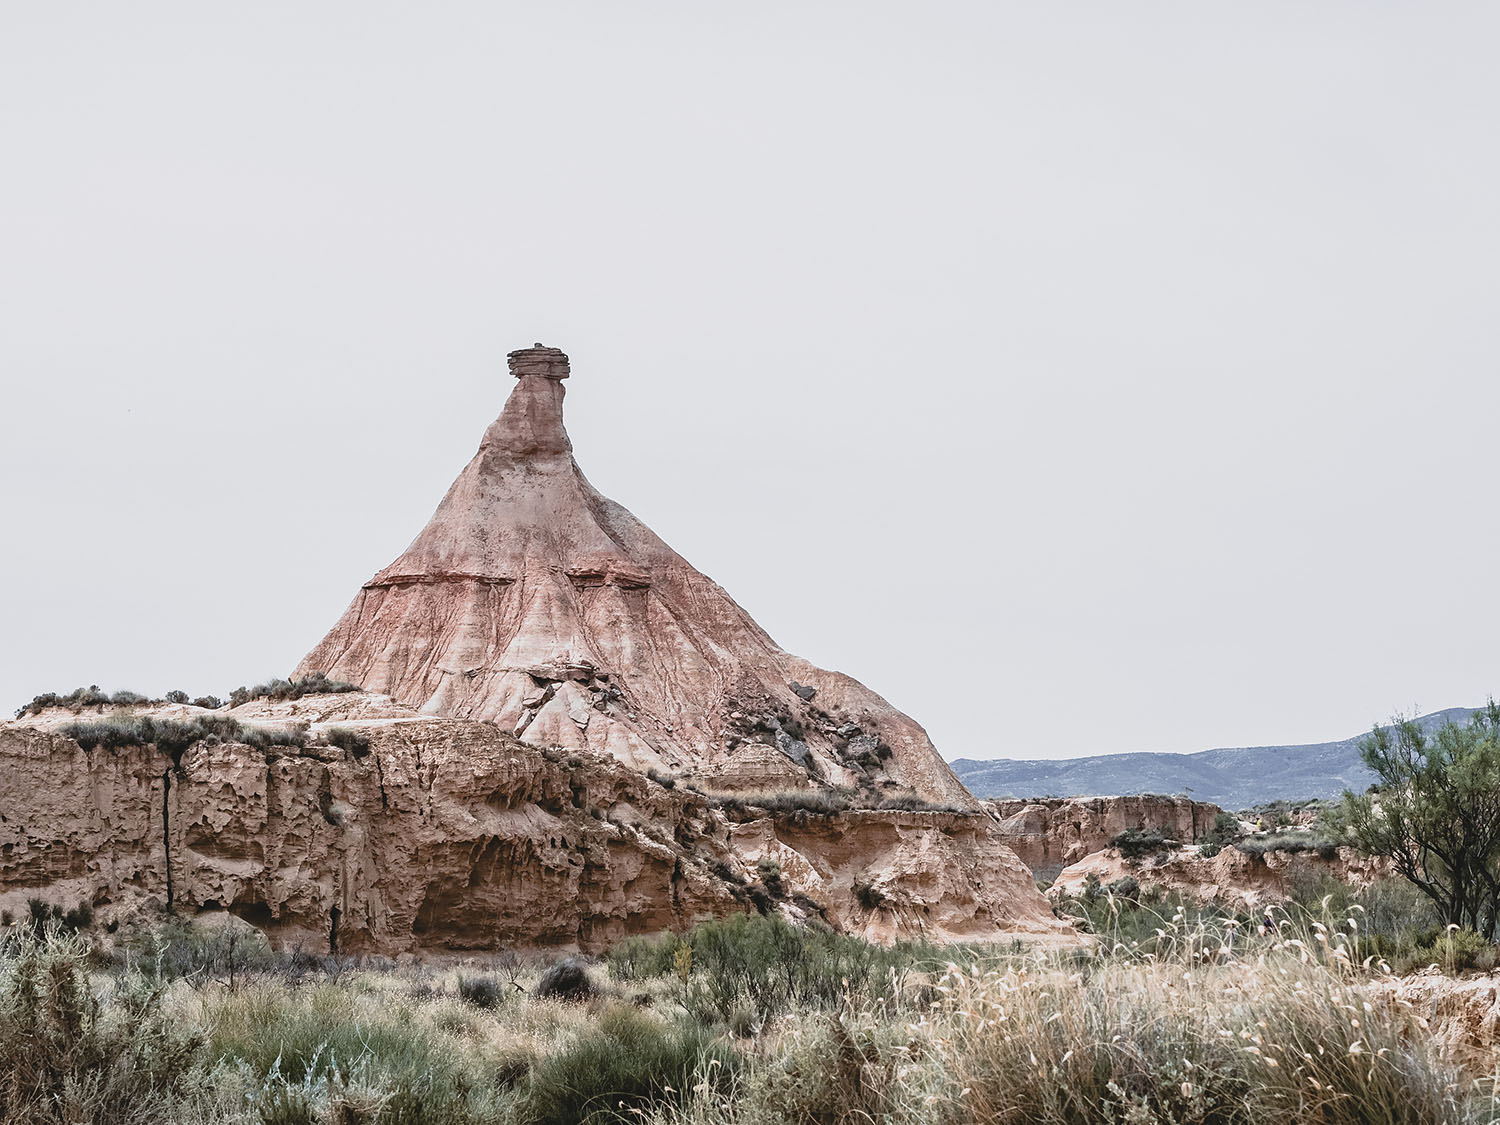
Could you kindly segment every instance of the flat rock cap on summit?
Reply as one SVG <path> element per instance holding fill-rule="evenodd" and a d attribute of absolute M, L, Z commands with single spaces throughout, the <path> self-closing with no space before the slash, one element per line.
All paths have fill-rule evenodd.
<path fill-rule="evenodd" d="M 510 372 L 518 379 L 528 375 L 539 375 L 546 378 L 561 380 L 569 377 L 570 368 L 568 355 L 559 349 L 545 346 L 538 342 L 534 346 L 510 352 L 507 357 Z"/>

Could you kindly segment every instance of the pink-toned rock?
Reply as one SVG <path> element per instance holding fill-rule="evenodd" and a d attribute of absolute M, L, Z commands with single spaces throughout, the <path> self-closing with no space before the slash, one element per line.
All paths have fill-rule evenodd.
<path fill-rule="evenodd" d="M 685 929 L 699 921 L 761 906 L 798 918 L 813 913 L 839 928 L 887 941 L 902 937 L 1075 941 L 1072 929 L 1056 919 L 987 816 L 971 813 L 875 810 L 771 816 L 656 783 L 601 751 L 538 749 L 481 722 L 416 716 L 379 698 L 327 694 L 289 702 L 256 701 L 234 711 L 269 726 L 307 725 L 309 745 L 260 750 L 235 742 L 199 742 L 174 761 L 150 746 L 84 750 L 59 729 L 78 718 L 61 712 L 0 726 L 0 910 L 21 917 L 33 895 L 65 907 L 90 902 L 103 922 L 142 918 L 167 907 L 188 915 L 226 911 L 252 923 L 282 946 L 393 954 L 526 946 L 598 950 L 629 934 Z M 761 856 L 779 859 L 792 900 L 769 900 L 754 889 Z M 322 741 L 330 720 L 369 739 L 368 750 L 341 749 Z"/>
<path fill-rule="evenodd" d="M 917 723 L 851 677 L 820 669 L 784 652 L 719 586 L 691 566 L 624 508 L 598 493 L 578 469 L 562 419 L 568 357 L 539 345 L 510 355 L 516 385 L 503 410 L 429 522 L 403 554 L 364 585 L 340 621 L 299 666 L 298 674 L 324 673 L 403 702 L 429 715 L 488 720 L 530 743 L 600 750 L 639 770 L 654 769 L 723 785 L 862 786 L 877 794 L 908 789 L 931 801 L 966 808 L 977 806 Z M 767 747 L 785 760 L 768 763 Z"/>
<path fill-rule="evenodd" d="M 1363 886 L 1390 873 L 1383 862 L 1348 848 L 1337 848 L 1332 859 L 1326 859 L 1315 851 L 1246 854 L 1231 846 L 1210 857 L 1191 847 L 1128 860 L 1115 848 L 1096 852 L 1063 870 L 1048 891 L 1050 897 L 1081 895 L 1092 875 L 1102 887 L 1126 876 L 1134 877 L 1142 889 L 1157 888 L 1206 904 L 1211 902 L 1252 914 L 1268 906 L 1284 903 L 1292 897 L 1294 880 L 1301 876 L 1316 878 L 1319 874 L 1353 886 Z"/>
<path fill-rule="evenodd" d="M 284 943 L 393 954 L 516 946 L 598 949 L 629 934 L 684 929 L 703 919 L 757 907 L 871 936 L 1078 941 L 1074 928 L 1056 918 L 993 820 L 965 790 L 916 723 L 857 682 L 784 653 L 727 594 L 586 481 L 574 461 L 561 416 L 568 357 L 541 345 L 511 354 L 516 387 L 473 458 L 410 548 L 367 583 L 339 622 L 297 670 L 359 685 L 363 691 L 241 703 L 231 719 L 306 733 L 307 745 L 259 750 L 233 741 L 198 741 L 173 760 L 149 746 L 85 751 L 66 734 L 76 715 L 58 709 L 0 726 L 0 908 L 20 908 L 32 894 L 66 905 L 87 900 L 112 919 L 155 907 L 237 915 Z M 757 883 L 762 857 L 782 863 L 784 900 Z M 188 721 L 204 712 L 179 704 L 136 707 L 139 713 Z M 331 723 L 369 739 L 327 741 Z M 809 812 L 786 793 L 826 804 Z"/>
<path fill-rule="evenodd" d="M 1213 829 L 1216 816 L 1222 811 L 1218 806 L 1181 797 L 1133 795 L 1107 797 L 985 801 L 985 807 L 995 816 L 1009 846 L 1038 879 L 1054 880 L 1063 869 L 1107 848 L 1111 840 L 1130 829 L 1159 831 L 1167 838 L 1191 845 Z"/>

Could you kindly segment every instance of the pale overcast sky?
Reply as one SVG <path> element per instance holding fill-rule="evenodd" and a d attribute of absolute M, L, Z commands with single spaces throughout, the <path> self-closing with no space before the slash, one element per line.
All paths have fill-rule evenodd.
<path fill-rule="evenodd" d="M 1500 9 L 1491 4 L 548 3 L 0 3 L 0 368 L 4 381 L 0 485 L 6 504 L 0 704 L 96 681 L 108 689 L 218 691 L 291 670 L 368 579 L 415 536 L 510 391 L 504 352 L 540 340 L 570 352 L 569 424 L 583 471 L 734 595 L 789 650 L 855 675 L 924 722 L 947 757 L 1040 757 L 1342 738 L 1399 709 L 1475 705 L 1500 688 L 1495 632 L 1497 329 L 1500 300 Z"/>

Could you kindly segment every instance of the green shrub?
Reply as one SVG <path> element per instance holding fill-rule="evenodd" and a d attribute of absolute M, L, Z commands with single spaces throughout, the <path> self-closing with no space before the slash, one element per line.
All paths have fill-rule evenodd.
<path fill-rule="evenodd" d="M 1109 842 L 1110 846 L 1118 849 L 1123 857 L 1136 858 L 1179 846 L 1177 842 L 1167 838 L 1157 829 L 1130 828 L 1112 838 Z"/>
<path fill-rule="evenodd" d="M 48 933 L 72 934 L 87 928 L 93 922 L 93 906 L 85 900 L 70 908 L 64 908 L 33 896 L 27 900 L 29 926 L 33 934 L 39 938 Z"/>
<path fill-rule="evenodd" d="M 617 943 L 608 950 L 604 958 L 608 973 L 613 979 L 621 981 L 638 981 L 664 976 L 673 970 L 678 949 L 686 943 L 677 934 L 667 934 L 661 937 L 631 936 Z"/>
<path fill-rule="evenodd" d="M 1118 898 L 1135 900 L 1140 892 L 1140 883 L 1134 876 L 1126 875 L 1109 883 L 1105 888 L 1107 893 Z"/>
<path fill-rule="evenodd" d="M 912 1121 L 902 1110 L 913 1101 L 914 1051 L 908 1037 L 898 1034 L 900 1029 L 874 1021 L 822 1014 L 797 1039 L 781 1043 L 776 1053 L 753 1074 L 739 1098 L 752 1121 L 803 1122 L 831 1125 L 866 1125 L 871 1122 Z M 923 1114 L 916 1121 L 943 1120 Z"/>
<path fill-rule="evenodd" d="M 6 939 L 0 958 L 0 1121 L 22 1125 L 65 1125 L 85 1121 L 98 1125 L 146 1125 L 173 1120 L 173 1103 L 185 1094 L 201 1054 L 202 1038 L 162 1012 L 164 985 L 133 973 L 119 976 L 106 996 L 96 996 L 90 984 L 88 947 L 79 937 L 23 934 Z"/>
<path fill-rule="evenodd" d="M 831 789 L 800 789 L 758 793 L 723 795 L 718 798 L 719 807 L 733 811 L 759 811 L 787 814 L 833 815 L 852 808 L 856 794 L 852 790 L 835 788 Z"/>
<path fill-rule="evenodd" d="M 610 1005 L 577 1039 L 542 1057 L 530 1071 L 516 1115 L 521 1125 L 603 1125 L 607 1122 L 635 1122 L 643 1110 L 680 1104 L 706 1073 L 714 1083 L 729 1085 L 740 1066 L 736 1052 L 697 1025 L 665 1022 L 638 1009 Z"/>
<path fill-rule="evenodd" d="M 133 705 L 154 702 L 147 697 L 131 691 L 122 691 L 111 694 L 103 692 L 97 684 L 75 689 L 72 693 L 60 694 L 51 692 L 39 694 L 15 713 L 17 719 L 29 714 L 37 714 L 49 708 L 58 707 L 68 709 L 76 713 L 88 707 L 102 707 L 106 705 Z"/>
<path fill-rule="evenodd" d="M 782 877 L 782 870 L 778 861 L 771 856 L 762 856 L 757 863 L 757 870 L 762 884 L 770 895 L 776 899 L 784 898 L 786 893 Z"/>
<path fill-rule="evenodd" d="M 1315 852 L 1326 861 L 1337 857 L 1337 843 L 1312 832 L 1288 831 L 1262 836 L 1250 836 L 1239 840 L 1234 846 L 1244 854 L 1258 856 L 1273 852 L 1292 853 Z"/>
<path fill-rule="evenodd" d="M 274 701 L 295 700 L 310 694 L 330 694 L 356 692 L 363 690 L 356 685 L 330 680 L 322 673 L 292 680 L 274 679 L 249 688 L 241 686 L 230 693 L 230 707 L 238 707 L 255 699 L 266 698 Z"/>
<path fill-rule="evenodd" d="M 1214 825 L 1203 837 L 1200 842 L 1200 854 L 1215 855 L 1225 846 L 1233 843 L 1239 839 L 1242 834 L 1238 818 L 1232 814 L 1222 811 L 1216 814 Z"/>
<path fill-rule="evenodd" d="M 471 976 L 466 974 L 460 974 L 457 983 L 458 994 L 466 1003 L 483 1010 L 489 1010 L 499 1007 L 505 997 L 504 985 L 499 979 L 488 975 Z"/>
<path fill-rule="evenodd" d="M 138 715 L 130 715 L 68 724 L 60 729 L 61 734 L 74 740 L 86 750 L 152 745 L 178 764 L 187 748 L 201 741 L 242 743 L 260 749 L 276 746 L 300 747 L 306 744 L 306 731 L 246 725 L 228 716 L 201 716 L 181 720 Z"/>
<path fill-rule="evenodd" d="M 146 933 L 136 935 L 122 944 L 117 959 L 127 966 L 137 967 L 163 979 L 215 979 L 233 987 L 252 975 L 287 968 L 287 960 L 273 953 L 263 934 L 228 920 L 215 926 L 174 919 Z"/>
<path fill-rule="evenodd" d="M 212 694 L 198 697 L 191 700 L 191 705 L 196 707 L 213 710 L 223 707 L 223 700 Z"/>

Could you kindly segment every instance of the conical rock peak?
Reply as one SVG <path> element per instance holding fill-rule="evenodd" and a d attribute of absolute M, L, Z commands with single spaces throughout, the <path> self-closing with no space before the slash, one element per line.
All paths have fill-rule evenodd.
<path fill-rule="evenodd" d="M 503 410 L 427 525 L 402 555 L 365 584 L 339 622 L 299 666 L 299 675 L 320 672 L 396 698 L 429 714 L 493 721 L 518 737 L 540 745 L 601 750 L 638 769 L 662 771 L 720 789 L 850 788 L 874 798 L 912 793 L 930 801 L 970 808 L 975 804 L 917 724 L 857 681 L 786 654 L 718 585 L 692 567 L 630 513 L 595 490 L 576 465 L 562 415 L 569 361 L 560 350 L 538 346 L 511 354 L 516 383 Z"/>

